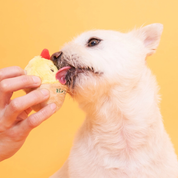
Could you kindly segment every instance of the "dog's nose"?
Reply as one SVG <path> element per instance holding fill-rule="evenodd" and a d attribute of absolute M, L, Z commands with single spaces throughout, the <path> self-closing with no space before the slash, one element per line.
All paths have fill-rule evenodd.
<path fill-rule="evenodd" d="M 58 59 L 59 61 L 63 53 L 64 52 L 60 51 L 58 52 L 57 52 L 53 54 L 52 53 L 51 59 L 53 62 L 57 61 Z"/>
<path fill-rule="evenodd" d="M 58 52 L 57 52 L 53 54 L 52 55 L 50 59 L 52 60 L 54 64 L 58 67 L 58 62 L 61 58 L 63 54 L 63 53 L 64 52 L 60 51 Z"/>

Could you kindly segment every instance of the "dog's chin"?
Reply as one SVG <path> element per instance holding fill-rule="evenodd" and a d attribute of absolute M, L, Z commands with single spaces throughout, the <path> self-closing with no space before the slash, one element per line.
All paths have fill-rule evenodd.
<path fill-rule="evenodd" d="M 102 74 L 98 72 L 95 72 L 93 68 L 87 67 L 75 67 L 70 65 L 66 65 L 59 69 L 59 70 L 56 75 L 56 77 L 59 81 L 61 84 L 69 86 L 68 87 L 68 93 L 72 96 L 74 96 L 80 93 L 81 94 L 85 91 L 92 90 L 96 84 L 96 78 L 97 78 Z"/>
<path fill-rule="evenodd" d="M 54 64 L 58 67 L 59 70 L 56 75 L 56 77 L 62 85 L 67 85 L 69 90 L 69 94 L 73 95 L 79 91 L 83 89 L 83 90 L 85 89 L 93 83 L 91 82 L 102 75 L 102 72 L 94 71 L 96 70 L 92 67 L 90 67 L 78 64 L 76 66 L 72 65 L 66 61 L 64 59 L 63 62 L 58 65 Z"/>

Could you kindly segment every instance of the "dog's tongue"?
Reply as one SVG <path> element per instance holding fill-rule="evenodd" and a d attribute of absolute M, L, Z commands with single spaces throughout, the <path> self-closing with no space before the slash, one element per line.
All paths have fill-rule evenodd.
<path fill-rule="evenodd" d="M 61 68 L 56 74 L 56 79 L 59 80 L 60 83 L 64 85 L 66 83 L 66 79 L 65 78 L 67 74 L 67 71 L 72 67 L 69 66 L 68 66 Z"/>

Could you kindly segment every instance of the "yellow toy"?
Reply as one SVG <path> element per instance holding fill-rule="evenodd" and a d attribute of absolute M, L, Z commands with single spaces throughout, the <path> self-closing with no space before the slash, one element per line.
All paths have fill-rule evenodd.
<path fill-rule="evenodd" d="M 50 103 L 55 103 L 57 106 L 57 110 L 61 107 L 64 101 L 67 90 L 67 86 L 61 84 L 56 78 L 56 74 L 58 71 L 57 67 L 55 66 L 51 60 L 47 60 L 51 58 L 50 57 L 48 50 L 44 49 L 41 54 L 41 56 L 37 56 L 30 60 L 28 64 L 25 68 L 27 75 L 34 75 L 40 77 L 42 82 L 41 86 L 38 88 L 36 89 L 39 89 L 44 88 L 49 90 L 50 92 L 50 96 L 48 100 L 42 103 L 36 105 L 32 107 L 33 110 L 38 111 L 46 105 Z M 25 89 L 25 92 L 28 93 L 35 89 Z"/>

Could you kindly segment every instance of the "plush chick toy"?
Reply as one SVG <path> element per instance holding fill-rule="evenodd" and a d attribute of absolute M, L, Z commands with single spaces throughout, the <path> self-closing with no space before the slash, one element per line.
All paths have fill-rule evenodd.
<path fill-rule="evenodd" d="M 58 71 L 57 67 L 56 67 L 50 59 L 49 51 L 46 49 L 44 49 L 41 54 L 41 56 L 37 56 L 30 60 L 28 64 L 25 68 L 27 75 L 34 75 L 40 77 L 42 82 L 41 86 L 38 88 L 36 89 L 40 89 L 43 88 L 48 89 L 50 92 L 50 96 L 48 100 L 42 103 L 36 105 L 32 107 L 33 110 L 38 111 L 46 105 L 50 103 L 55 103 L 57 107 L 56 111 L 57 110 L 61 107 L 64 101 L 67 90 L 67 86 L 61 84 L 56 78 L 56 74 Z M 25 92 L 28 93 L 35 89 L 25 89 Z"/>

